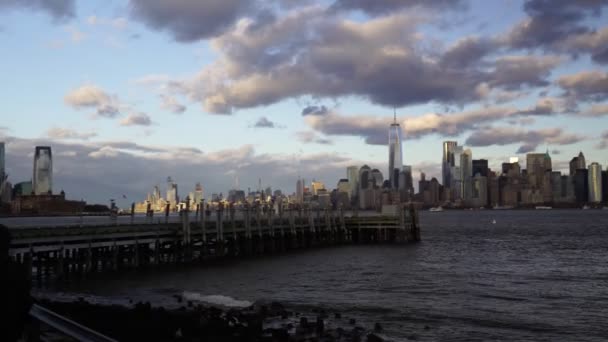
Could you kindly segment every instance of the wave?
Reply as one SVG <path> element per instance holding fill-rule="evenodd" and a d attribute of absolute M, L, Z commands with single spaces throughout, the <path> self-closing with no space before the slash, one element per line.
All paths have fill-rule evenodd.
<path fill-rule="evenodd" d="M 235 308 L 246 308 L 254 304 L 250 302 L 245 300 L 238 300 L 228 296 L 220 295 L 201 295 L 200 293 L 184 291 L 183 293 L 183 297 L 185 300 L 196 301 L 219 306 Z"/>

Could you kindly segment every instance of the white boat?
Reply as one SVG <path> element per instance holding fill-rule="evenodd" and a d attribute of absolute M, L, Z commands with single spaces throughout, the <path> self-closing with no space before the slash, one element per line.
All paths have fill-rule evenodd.
<path fill-rule="evenodd" d="M 535 209 L 538 210 L 549 210 L 553 209 L 552 207 L 548 206 L 536 206 Z"/>
<path fill-rule="evenodd" d="M 587 210 L 591 208 L 587 205 L 584 205 L 582 208 L 582 210 Z"/>
<path fill-rule="evenodd" d="M 431 212 L 442 212 L 443 210 L 444 209 L 440 206 L 438 207 L 433 207 L 428 210 Z"/>

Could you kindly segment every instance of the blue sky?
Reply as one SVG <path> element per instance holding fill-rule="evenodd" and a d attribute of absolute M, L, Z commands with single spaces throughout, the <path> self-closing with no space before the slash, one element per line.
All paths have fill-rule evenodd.
<path fill-rule="evenodd" d="M 0 132 L 7 144 L 7 167 L 12 183 L 31 179 L 31 153 L 37 144 L 51 144 L 55 154 L 55 187 L 99 203 L 122 192 L 135 201 L 171 174 L 179 182 L 183 193 L 202 181 L 206 193 L 227 191 L 237 174 L 242 187 L 256 187 L 257 179 L 291 193 L 298 176 L 325 181 L 332 188 L 348 166 L 367 163 L 382 170 L 387 169 L 387 134 L 394 107 L 404 130 L 404 162 L 435 177 L 439 174 L 442 140 L 454 140 L 472 149 L 474 158 L 487 158 L 494 167 L 510 156 L 549 149 L 558 170 L 581 149 L 589 160 L 608 165 L 606 123 L 608 91 L 608 34 L 606 1 L 500 1 L 386 0 L 370 2 L 356 0 L 247 2 L 231 0 L 127 1 L 32 1 L 0 0 L 0 40 L 2 44 L 3 105 Z M 302 116 L 305 107 L 326 107 L 319 115 Z M 263 117 L 267 127 L 255 127 Z"/>

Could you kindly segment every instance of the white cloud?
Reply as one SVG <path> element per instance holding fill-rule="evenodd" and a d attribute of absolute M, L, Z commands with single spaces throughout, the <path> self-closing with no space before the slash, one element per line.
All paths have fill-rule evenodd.
<path fill-rule="evenodd" d="M 48 130 L 46 134 L 49 138 L 62 139 L 70 139 L 83 140 L 87 140 L 98 135 L 94 132 L 80 132 L 69 128 L 65 128 L 53 127 Z"/>
<path fill-rule="evenodd" d="M 149 126 L 153 123 L 151 119 L 147 114 L 143 113 L 131 113 L 125 118 L 120 121 L 120 125 L 123 126 L 132 126 L 136 125 L 143 126 Z"/>

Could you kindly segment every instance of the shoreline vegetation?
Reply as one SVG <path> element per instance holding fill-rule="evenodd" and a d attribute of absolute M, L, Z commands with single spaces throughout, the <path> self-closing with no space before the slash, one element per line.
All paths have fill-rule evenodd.
<path fill-rule="evenodd" d="M 387 340 L 380 322 L 374 324 L 372 328 L 361 326 L 355 319 L 339 312 L 327 312 L 322 309 L 312 309 L 312 312 L 300 312 L 289 310 L 280 302 L 256 303 L 249 306 L 236 308 L 206 305 L 186 299 L 181 295 L 173 295 L 179 308 L 167 308 L 159 306 L 153 306 L 148 302 L 132 303 L 128 305 L 90 303 L 82 297 L 72 301 L 60 301 L 49 298 L 40 298 L 37 303 L 85 326 L 120 341 L 290 341 L 358 341 L 381 342 Z M 418 339 L 413 333 L 408 339 Z"/>

